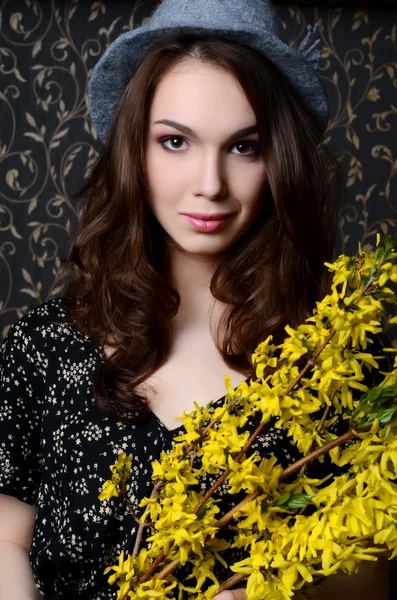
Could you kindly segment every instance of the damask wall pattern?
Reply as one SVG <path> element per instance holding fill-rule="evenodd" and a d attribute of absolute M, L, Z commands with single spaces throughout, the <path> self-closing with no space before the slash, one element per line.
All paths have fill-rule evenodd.
<path fill-rule="evenodd" d="M 158 4 L 156 0 L 41 0 L 2 0 L 0 15 L 0 339 L 5 336 L 9 326 L 32 307 L 60 293 L 62 286 L 61 256 L 66 255 L 79 212 L 79 203 L 74 197 L 98 154 L 100 142 L 88 113 L 86 88 L 93 67 L 108 45 L 121 33 L 146 23 Z M 318 22 L 322 49 L 319 69 L 330 97 L 331 119 L 326 135 L 330 143 L 336 150 L 347 176 L 346 198 L 339 220 L 337 252 L 355 252 L 359 240 L 366 251 L 374 246 L 376 231 L 392 233 L 397 226 L 397 12 L 389 10 L 309 7 L 292 5 L 276 7 L 290 44 L 296 47 L 306 34 L 306 24 Z M 397 346 L 397 333 L 391 328 L 386 332 Z"/>
<path fill-rule="evenodd" d="M 79 205 L 74 197 L 94 162 L 100 148 L 100 142 L 89 116 L 87 105 L 87 82 L 95 64 L 106 48 L 120 33 L 145 24 L 158 4 L 157 0 L 0 0 L 0 340 L 6 335 L 8 327 L 31 308 L 62 291 L 62 275 L 60 257 L 66 255 L 79 213 Z M 359 240 L 366 251 L 374 246 L 376 232 L 393 233 L 397 228 L 397 12 L 388 10 L 341 8 L 321 8 L 320 1 L 317 7 L 290 5 L 276 6 L 290 44 L 296 47 L 306 34 L 306 24 L 318 22 L 322 48 L 319 68 L 330 98 L 331 118 L 326 136 L 335 149 L 347 175 L 346 199 L 340 215 L 336 253 L 355 252 Z M 394 597 L 397 586 L 395 566 L 391 578 L 390 597 Z M 387 328 L 388 337 L 397 346 L 396 328 Z"/>

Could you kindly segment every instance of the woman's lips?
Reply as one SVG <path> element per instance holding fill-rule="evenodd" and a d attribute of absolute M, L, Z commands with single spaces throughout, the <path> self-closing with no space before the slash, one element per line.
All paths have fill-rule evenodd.
<path fill-rule="evenodd" d="M 188 221 L 192 227 L 198 231 L 203 232 L 211 232 L 219 229 L 225 225 L 229 221 L 230 221 L 233 215 L 227 217 L 222 219 L 210 220 L 206 220 L 200 219 L 187 215 L 183 215 Z"/>

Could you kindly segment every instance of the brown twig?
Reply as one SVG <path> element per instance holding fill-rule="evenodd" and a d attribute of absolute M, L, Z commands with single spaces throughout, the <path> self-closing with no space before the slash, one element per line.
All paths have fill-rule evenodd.
<path fill-rule="evenodd" d="M 321 447 L 318 448 L 311 453 L 311 454 L 304 457 L 286 468 L 282 473 L 280 477 L 280 480 L 284 479 L 302 467 L 318 457 L 329 451 L 335 447 L 339 446 L 345 443 L 354 437 L 356 437 L 354 430 L 349 430 L 344 434 Z M 310 456 L 310 460 L 306 460 L 309 458 Z"/>
<path fill-rule="evenodd" d="M 324 426 L 330 410 L 330 405 L 327 405 L 324 411 L 320 422 L 317 427 L 317 431 L 320 436 L 323 431 L 324 427 Z M 303 475 L 306 468 L 305 464 L 301 469 L 299 475 L 301 476 Z M 331 395 L 330 401 L 332 402 L 336 394 L 336 389 Z M 309 453 L 312 452 L 315 444 L 314 440 L 309 450 Z"/>
<path fill-rule="evenodd" d="M 243 573 L 236 573 L 221 584 L 214 594 L 214 595 L 218 594 L 223 591 L 227 590 L 236 585 L 242 581 L 247 577 L 247 575 Z"/>
<path fill-rule="evenodd" d="M 223 591 L 227 590 L 235 586 L 245 579 L 248 575 L 241 573 L 236 573 L 224 582 L 213 594 L 216 595 Z M 309 600 L 308 591 L 309 590 L 305 590 L 306 594 L 300 590 L 294 590 L 293 600 Z M 315 588 L 311 587 L 310 590 L 310 597 L 316 598 L 312 591 Z M 312 584 L 321 579 L 322 578 L 318 577 L 313 579 Z M 317 600 L 321 600 L 322 596 L 319 596 Z M 317 592 L 317 589 L 314 591 Z"/>
<path fill-rule="evenodd" d="M 285 395 L 288 395 L 295 386 L 302 378 L 304 374 L 308 371 L 310 367 L 314 365 L 316 360 L 322 351 L 328 343 L 332 338 L 337 330 L 331 329 L 329 334 L 322 344 L 319 347 L 314 354 L 310 357 L 305 366 L 292 383 L 286 391 Z"/>
<path fill-rule="evenodd" d="M 135 542 L 132 556 L 135 557 L 137 556 L 143 533 L 144 528 L 149 526 L 153 524 L 149 523 L 145 523 L 138 520 L 139 525 L 137 534 Z M 150 498 L 152 498 L 156 495 L 159 488 L 162 487 L 162 482 L 157 482 L 153 488 Z"/>
<path fill-rule="evenodd" d="M 192 468 L 194 463 L 195 457 L 196 459 L 197 454 L 196 450 L 193 450 L 190 457 L 190 467 Z"/>
<path fill-rule="evenodd" d="M 363 296 L 369 293 L 369 289 L 372 284 L 376 279 L 377 278 L 373 275 L 372 275 L 367 283 L 363 289 L 362 294 Z"/>
<path fill-rule="evenodd" d="M 126 502 L 127 506 L 128 507 L 130 512 L 134 519 L 138 524 L 139 525 L 141 524 L 140 520 L 136 515 L 131 504 L 128 499 L 127 495 L 126 490 L 125 488 L 122 488 L 121 491 L 123 497 Z"/>
<path fill-rule="evenodd" d="M 375 531 L 369 534 L 364 535 L 360 537 L 349 540 L 346 542 L 345 543 L 346 546 L 352 545 L 359 542 L 364 541 L 373 537 L 377 533 L 378 533 L 387 529 L 388 528 L 383 528 L 383 529 Z"/>
<path fill-rule="evenodd" d="M 330 406 L 328 404 L 325 408 L 323 415 L 319 424 L 317 428 L 317 432 L 318 432 L 320 436 L 324 428 L 325 422 L 328 416 L 330 410 Z M 331 402 L 334 397 L 336 393 L 336 389 L 331 396 Z"/>
<path fill-rule="evenodd" d="M 305 465 L 322 455 L 328 452 L 335 447 L 344 444 L 355 436 L 353 430 L 349 430 L 349 431 L 314 451 L 308 455 L 290 465 L 285 469 L 283 471 L 280 476 L 279 481 L 282 481 Z M 235 513 L 239 511 L 245 504 L 254 499 L 262 493 L 260 490 L 252 493 L 242 500 L 239 504 L 235 506 L 217 522 L 216 526 L 220 528 L 229 523 Z"/>

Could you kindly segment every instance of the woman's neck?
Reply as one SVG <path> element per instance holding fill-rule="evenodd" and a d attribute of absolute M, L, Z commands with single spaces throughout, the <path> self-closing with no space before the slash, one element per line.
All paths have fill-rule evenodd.
<path fill-rule="evenodd" d="M 169 253 L 169 274 L 170 282 L 177 291 L 180 297 L 180 304 L 177 315 L 173 318 L 173 323 L 176 328 L 191 329 L 210 329 L 210 322 L 216 326 L 224 306 L 211 295 L 210 288 L 211 279 L 219 262 L 219 257 L 189 254 L 174 248 Z"/>

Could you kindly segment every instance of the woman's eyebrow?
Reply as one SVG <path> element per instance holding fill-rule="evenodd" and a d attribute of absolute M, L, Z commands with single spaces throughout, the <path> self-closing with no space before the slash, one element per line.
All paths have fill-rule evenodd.
<path fill-rule="evenodd" d="M 167 119 L 163 119 L 154 122 L 153 124 L 164 124 L 173 127 L 195 139 L 200 139 L 196 132 L 187 126 L 172 120 Z M 228 138 L 227 143 L 237 138 L 254 133 L 257 133 L 258 129 L 256 124 L 241 129 L 237 131 Z"/>

